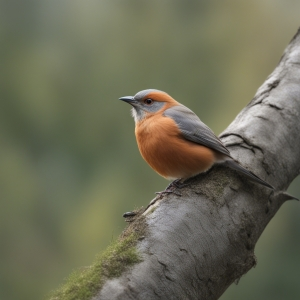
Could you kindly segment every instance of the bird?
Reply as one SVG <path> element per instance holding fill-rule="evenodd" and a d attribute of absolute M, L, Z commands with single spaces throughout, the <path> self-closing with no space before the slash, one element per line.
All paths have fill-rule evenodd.
<path fill-rule="evenodd" d="M 229 151 L 222 142 L 207 125 L 203 123 L 197 115 L 187 107 L 181 104 L 165 92 L 155 89 L 147 89 L 138 92 L 133 96 L 125 96 L 118 99 L 132 105 L 131 111 L 135 122 L 135 134 L 139 150 L 145 161 L 160 175 L 169 180 L 173 180 L 174 183 L 183 182 L 187 179 L 207 171 L 216 163 L 222 163 L 247 177 L 249 179 L 271 189 L 275 188 L 241 165 L 232 157 Z"/>

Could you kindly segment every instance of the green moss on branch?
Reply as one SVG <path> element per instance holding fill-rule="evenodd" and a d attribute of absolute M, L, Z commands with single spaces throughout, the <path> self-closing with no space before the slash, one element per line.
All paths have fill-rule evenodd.
<path fill-rule="evenodd" d="M 143 217 L 139 216 L 124 232 L 121 237 L 110 245 L 104 252 L 97 256 L 95 262 L 89 267 L 73 272 L 62 286 L 50 294 L 49 300 L 86 300 L 90 299 L 97 294 L 107 279 L 118 277 L 129 267 L 141 261 L 139 254 L 136 248 L 138 239 L 145 233 L 146 226 Z"/>

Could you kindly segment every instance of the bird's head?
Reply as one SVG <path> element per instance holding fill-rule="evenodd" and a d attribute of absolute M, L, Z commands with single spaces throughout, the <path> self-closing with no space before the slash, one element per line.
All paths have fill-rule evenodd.
<path fill-rule="evenodd" d="M 128 103 L 132 105 L 132 114 L 136 123 L 137 123 L 150 114 L 155 114 L 166 109 L 175 105 L 179 105 L 179 103 L 166 93 L 162 91 L 154 89 L 146 89 L 148 90 L 143 90 L 139 92 L 134 96 L 125 96 L 118 99 Z"/>

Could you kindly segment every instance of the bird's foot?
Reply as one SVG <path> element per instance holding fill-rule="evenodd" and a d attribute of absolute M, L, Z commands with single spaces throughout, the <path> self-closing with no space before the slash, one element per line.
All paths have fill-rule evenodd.
<path fill-rule="evenodd" d="M 175 190 L 178 189 L 180 189 L 184 187 L 189 185 L 190 183 L 186 184 L 188 183 L 180 182 L 182 178 L 180 178 L 173 181 L 167 186 L 165 190 L 160 192 L 156 192 L 155 194 L 159 195 L 153 199 L 146 208 L 145 210 L 146 212 L 148 208 L 153 205 L 160 199 L 161 199 L 164 194 L 170 194 L 172 193 L 180 197 L 183 195 L 179 192 Z"/>
<path fill-rule="evenodd" d="M 166 190 L 159 192 L 155 192 L 155 194 L 162 196 L 164 194 L 170 194 L 172 193 L 178 196 L 182 196 L 182 194 L 174 190 L 169 190 L 171 189 L 167 190 L 166 188 Z"/>
<path fill-rule="evenodd" d="M 180 189 L 188 185 L 182 182 L 180 182 L 181 180 L 181 178 L 180 178 L 171 182 L 164 191 L 158 192 L 155 193 L 159 195 L 174 193 L 172 194 L 174 194 L 178 196 L 182 196 L 182 194 L 177 191 L 176 192 L 176 188 Z"/>
<path fill-rule="evenodd" d="M 191 184 L 189 183 L 181 182 L 181 179 L 177 179 L 173 181 L 173 183 L 172 181 L 168 187 L 170 186 L 174 186 L 179 189 L 183 188 Z"/>

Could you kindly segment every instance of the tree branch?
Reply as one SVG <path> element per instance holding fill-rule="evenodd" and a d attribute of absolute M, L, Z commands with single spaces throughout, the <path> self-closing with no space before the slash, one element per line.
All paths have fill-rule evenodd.
<path fill-rule="evenodd" d="M 258 90 L 254 98 L 241 112 L 220 137 L 229 149 L 233 157 L 276 188 L 276 192 L 252 182 L 222 165 L 217 165 L 207 172 L 189 180 L 190 185 L 179 190 L 175 194 L 161 195 L 154 200 L 145 212 L 140 212 L 135 216 L 126 219 L 132 222 L 125 231 L 117 244 L 110 247 L 98 260 L 95 264 L 79 274 L 71 276 L 69 282 L 54 294 L 51 299 L 89 299 L 94 295 L 94 300 L 165 299 L 191 299 L 214 300 L 219 298 L 228 287 L 256 264 L 254 248 L 258 239 L 268 223 L 285 201 L 294 198 L 284 192 L 290 183 L 300 173 L 300 124 L 299 119 L 300 109 L 300 29 L 285 51 L 278 66 Z"/>
<path fill-rule="evenodd" d="M 221 165 L 216 166 L 208 172 L 190 180 L 191 184 L 180 190 L 181 196 L 175 194 L 159 196 L 143 215 L 135 218 L 133 224 L 143 218 L 147 225 L 147 230 L 143 240 L 137 243 L 137 249 L 143 260 L 126 270 L 120 277 L 107 280 L 94 299 L 123 299 L 218 299 L 229 286 L 255 265 L 254 247 L 266 226 L 284 202 L 292 197 L 281 191 L 286 189 L 294 178 L 300 173 L 300 121 L 300 32 L 299 30 L 284 53 L 278 66 L 258 90 L 254 98 L 241 112 L 220 137 L 235 158 L 243 165 L 277 188 L 275 192 L 250 181 Z"/>

